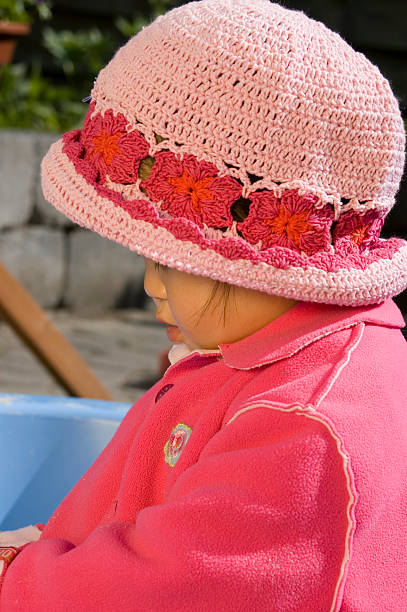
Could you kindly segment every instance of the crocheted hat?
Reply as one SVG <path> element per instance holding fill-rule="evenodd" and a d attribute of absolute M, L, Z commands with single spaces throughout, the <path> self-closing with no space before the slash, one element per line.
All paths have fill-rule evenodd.
<path fill-rule="evenodd" d="M 52 145 L 41 165 L 44 196 L 71 220 L 164 265 L 225 282 L 293 299 L 356 306 L 380 302 L 407 288 L 407 242 L 398 238 L 381 239 L 379 235 L 385 217 L 394 203 L 403 170 L 405 135 L 398 104 L 386 79 L 366 57 L 352 49 L 340 36 L 301 12 L 289 10 L 266 0 L 204 0 L 183 5 L 161 16 L 125 44 L 99 74 L 91 92 L 91 103 L 82 129 L 70 131 Z"/>

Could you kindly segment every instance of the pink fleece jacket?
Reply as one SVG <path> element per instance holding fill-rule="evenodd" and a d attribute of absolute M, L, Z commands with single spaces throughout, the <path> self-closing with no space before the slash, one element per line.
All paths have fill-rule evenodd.
<path fill-rule="evenodd" d="M 406 516 L 407 500 L 407 345 L 399 329 L 405 323 L 395 304 L 390 300 L 376 307 L 352 308 L 302 303 L 250 337 L 210 353 L 186 355 L 168 369 L 163 378 L 132 407 L 111 442 L 54 513 L 38 541 L 27 545 L 7 569 L 1 596 L 1 612 L 93 612 L 122 610 L 150 612 L 277 611 L 405 612 L 407 608 Z"/>

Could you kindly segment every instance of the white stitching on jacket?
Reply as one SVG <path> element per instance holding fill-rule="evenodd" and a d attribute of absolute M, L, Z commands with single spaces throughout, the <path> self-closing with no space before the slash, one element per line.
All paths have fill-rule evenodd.
<path fill-rule="evenodd" d="M 347 512 L 348 526 L 345 541 L 345 551 L 335 589 L 331 607 L 329 612 L 338 612 L 340 608 L 338 607 L 340 603 L 337 598 L 345 574 L 345 570 L 350 558 L 350 541 L 355 527 L 355 523 L 352 519 L 352 510 L 356 502 L 357 492 L 353 489 L 350 468 L 350 459 L 342 447 L 342 441 L 334 431 L 330 424 L 323 420 L 322 415 L 318 416 L 298 407 L 294 406 L 288 409 L 281 407 L 272 406 L 265 404 L 254 404 L 245 407 L 236 413 L 225 425 L 231 424 L 237 417 L 246 412 L 258 408 L 264 408 L 293 413 L 299 416 L 303 416 L 318 421 L 325 426 L 330 434 L 334 438 L 339 453 L 342 457 L 342 462 L 347 485 L 349 500 L 347 507 Z M 356 348 L 357 344 L 356 342 L 353 348 Z"/>
<path fill-rule="evenodd" d="M 358 345 L 362 338 L 365 327 L 365 323 L 359 321 L 355 326 L 355 328 L 352 333 L 351 343 L 353 340 L 353 343 L 347 348 L 348 350 L 344 358 L 337 363 L 332 372 L 328 380 L 328 384 L 327 388 L 323 390 L 313 403 L 316 410 L 329 392 L 343 370 L 349 362 L 351 355 Z"/>

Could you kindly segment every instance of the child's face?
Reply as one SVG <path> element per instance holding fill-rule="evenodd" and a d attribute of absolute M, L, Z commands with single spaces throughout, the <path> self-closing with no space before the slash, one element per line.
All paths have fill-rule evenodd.
<path fill-rule="evenodd" d="M 174 342 L 185 342 L 190 349 L 217 349 L 219 344 L 228 344 L 245 338 L 274 320 L 295 305 L 296 301 L 240 287 L 233 287 L 227 307 L 225 322 L 223 316 L 223 303 L 217 295 L 200 319 L 200 314 L 212 293 L 214 285 L 214 280 L 164 267 L 157 268 L 153 261 L 145 258 L 144 290 L 153 300 L 157 308 L 156 318 L 170 326 L 167 330 L 170 340 Z"/>

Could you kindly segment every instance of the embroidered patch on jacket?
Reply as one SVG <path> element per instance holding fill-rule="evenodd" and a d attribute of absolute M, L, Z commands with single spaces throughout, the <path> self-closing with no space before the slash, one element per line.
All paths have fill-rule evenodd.
<path fill-rule="evenodd" d="M 172 431 L 169 439 L 164 446 L 165 462 L 169 464 L 172 468 L 178 460 L 180 455 L 186 444 L 193 430 L 188 426 L 180 422 Z"/>

